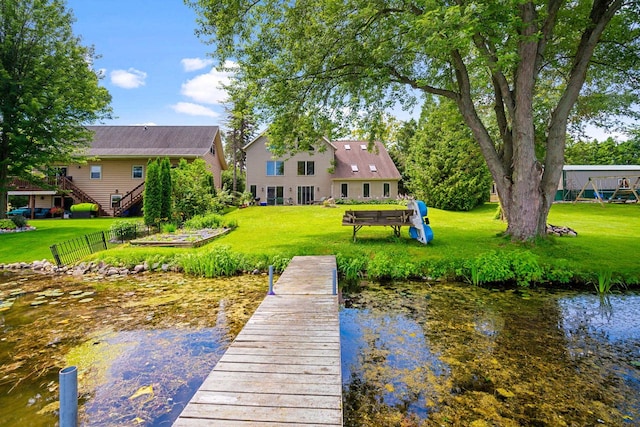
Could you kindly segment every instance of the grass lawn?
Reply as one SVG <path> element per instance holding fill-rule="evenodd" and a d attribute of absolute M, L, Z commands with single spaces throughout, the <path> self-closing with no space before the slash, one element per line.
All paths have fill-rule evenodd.
<path fill-rule="evenodd" d="M 511 243 L 500 235 L 506 228 L 506 224 L 494 219 L 496 204 L 487 204 L 470 212 L 452 212 L 429 208 L 428 215 L 435 236 L 433 242 L 426 246 L 408 237 L 408 229 L 403 227 L 401 238 L 395 238 L 390 227 L 363 227 L 358 233 L 358 242 L 352 242 L 352 228 L 341 226 L 341 216 L 350 206 L 327 208 L 320 206 L 305 206 L 251 207 L 230 212 L 226 217 L 237 220 L 238 228 L 229 234 L 200 249 L 144 248 L 125 246 L 117 247 L 99 255 L 107 260 L 128 259 L 147 259 L 154 255 L 165 256 L 192 251 L 207 251 L 214 245 L 227 245 L 232 251 L 244 254 L 291 257 L 297 255 L 328 254 L 374 257 L 378 254 L 385 254 L 400 261 L 471 259 L 489 251 L 530 251 L 538 256 L 542 263 L 565 259 L 578 271 L 590 272 L 607 269 L 632 277 L 640 278 L 640 263 L 637 258 L 640 248 L 640 205 L 559 204 L 553 205 L 549 218 L 551 224 L 571 227 L 578 232 L 578 237 L 551 238 L 536 245 Z M 108 229 L 113 219 L 93 219 L 89 220 L 39 220 L 29 221 L 39 229 L 35 232 L 0 235 L 0 262 L 27 261 L 44 258 L 51 259 L 49 245 L 90 232 Z M 395 209 L 393 205 L 362 205 L 357 209 Z"/>
<path fill-rule="evenodd" d="M 29 224 L 36 227 L 35 231 L 15 233 L 0 233 L 0 263 L 27 262 L 44 259 L 53 260 L 49 246 L 95 232 L 108 230 L 115 218 L 67 219 L 55 218 L 51 219 L 28 220 Z"/>

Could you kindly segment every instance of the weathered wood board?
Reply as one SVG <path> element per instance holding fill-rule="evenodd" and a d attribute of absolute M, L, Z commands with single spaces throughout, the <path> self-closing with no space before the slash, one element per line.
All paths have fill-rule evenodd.
<path fill-rule="evenodd" d="M 333 278 L 336 262 L 333 256 L 294 257 L 274 286 L 275 295 L 268 295 L 208 376 L 174 424 L 175 427 L 204 426 L 244 427 L 249 426 L 343 426 L 339 320 L 337 296 L 333 295 Z"/>

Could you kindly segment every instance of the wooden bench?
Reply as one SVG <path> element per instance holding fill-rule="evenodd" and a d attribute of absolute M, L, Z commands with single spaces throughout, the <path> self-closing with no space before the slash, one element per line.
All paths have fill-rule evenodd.
<path fill-rule="evenodd" d="M 401 210 L 371 210 L 355 211 L 353 210 L 345 211 L 342 221 L 343 226 L 353 226 L 353 241 L 356 242 L 356 233 L 364 226 L 390 226 L 393 230 L 396 237 L 400 237 L 400 228 L 403 226 L 412 226 L 410 219 L 414 212 L 412 209 L 405 209 Z"/>

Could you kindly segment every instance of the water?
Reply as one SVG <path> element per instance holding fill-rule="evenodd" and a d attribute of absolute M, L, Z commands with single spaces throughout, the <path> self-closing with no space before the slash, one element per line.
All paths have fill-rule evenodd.
<path fill-rule="evenodd" d="M 603 299 L 585 292 L 538 290 L 493 290 L 458 284 L 405 283 L 388 285 L 366 283 L 359 292 L 346 293 L 341 315 L 345 426 L 585 426 L 596 425 L 625 426 L 640 425 L 640 293 L 630 292 Z M 57 422 L 58 371 L 68 365 L 79 367 L 80 419 L 82 426 L 112 425 L 169 426 L 262 300 L 269 284 L 266 275 L 219 280 L 189 279 L 179 275 L 156 274 L 113 281 L 97 277 L 80 279 L 34 275 L 20 277 L 0 273 L 0 301 L 16 298 L 10 308 L 0 312 L 0 426 L 52 426 Z"/>
<path fill-rule="evenodd" d="M 542 290 L 491 290 L 464 285 L 411 283 L 386 285 L 368 283 L 361 291 L 345 295 L 345 306 L 341 311 L 341 340 L 343 356 L 343 377 L 345 426 L 438 426 L 443 425 L 478 426 L 521 426 L 640 425 L 640 294 L 632 292 L 603 299 L 586 293 Z"/>
<path fill-rule="evenodd" d="M 51 426 L 57 423 L 58 397 L 58 372 L 66 366 L 78 366 L 78 373 L 80 425 L 87 426 L 166 426 L 171 425 L 266 294 L 267 278 L 259 276 L 220 280 L 187 279 L 178 275 L 151 275 L 106 283 L 106 279 L 95 277 L 90 280 L 34 275 L 19 277 L 3 274 L 0 278 L 0 302 L 10 300 L 13 294 L 19 295 L 10 308 L 0 313 L 0 426 Z"/>

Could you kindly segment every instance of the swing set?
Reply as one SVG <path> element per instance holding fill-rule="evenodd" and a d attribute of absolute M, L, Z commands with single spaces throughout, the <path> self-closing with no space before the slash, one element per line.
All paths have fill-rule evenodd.
<path fill-rule="evenodd" d="M 640 198 L 638 194 L 640 190 L 640 175 L 634 175 L 632 176 L 602 176 L 588 177 L 588 179 L 575 199 L 574 203 L 581 201 L 598 201 L 604 208 L 604 202 L 611 203 L 617 203 L 638 202 Z M 613 180 L 617 178 L 617 185 L 610 197 L 606 197 L 602 188 L 602 182 L 606 180 Z M 585 197 L 585 192 L 590 185 L 593 190 L 594 198 Z"/>

